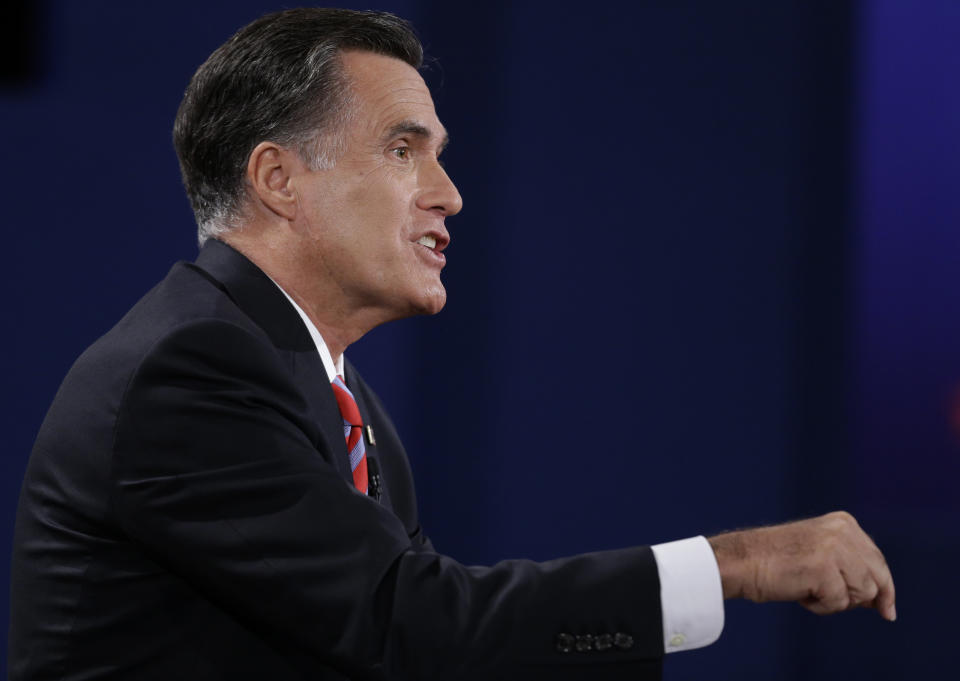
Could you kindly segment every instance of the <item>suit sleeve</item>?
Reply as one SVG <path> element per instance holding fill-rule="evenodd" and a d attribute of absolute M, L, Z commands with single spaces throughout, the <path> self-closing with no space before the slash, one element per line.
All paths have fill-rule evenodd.
<path fill-rule="evenodd" d="M 348 486 L 329 463 L 327 445 L 305 421 L 306 403 L 288 376 L 288 370 L 265 337 L 223 320 L 204 320 L 183 325 L 161 339 L 146 356 L 131 379 L 118 412 L 112 462 L 112 504 L 124 531 L 158 562 L 193 586 L 199 593 L 262 635 L 292 644 L 351 678 L 432 679 L 509 678 L 658 678 L 662 651 L 658 578 L 652 553 L 646 546 L 545 562 L 507 561 L 488 567 L 468 567 L 428 550 L 414 550 L 401 522 L 387 509 Z"/>

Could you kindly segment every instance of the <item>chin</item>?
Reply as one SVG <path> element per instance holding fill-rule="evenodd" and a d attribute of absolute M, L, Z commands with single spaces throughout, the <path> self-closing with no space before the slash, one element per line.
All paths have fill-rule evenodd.
<path fill-rule="evenodd" d="M 438 285 L 435 289 L 427 290 L 416 306 L 416 314 L 423 315 L 431 315 L 439 313 L 443 308 L 446 302 L 446 291 L 442 285 Z"/>

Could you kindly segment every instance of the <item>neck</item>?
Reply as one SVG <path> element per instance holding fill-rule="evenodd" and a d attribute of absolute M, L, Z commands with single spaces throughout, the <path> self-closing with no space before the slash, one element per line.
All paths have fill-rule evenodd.
<path fill-rule="evenodd" d="M 244 228 L 226 233 L 221 237 L 225 242 L 248 258 L 271 278 L 297 303 L 314 325 L 326 344 L 334 361 L 344 353 L 349 345 L 358 340 L 370 330 L 384 322 L 374 309 L 353 307 L 339 286 L 302 266 L 296 256 L 300 250 L 264 237 L 269 231 Z"/>

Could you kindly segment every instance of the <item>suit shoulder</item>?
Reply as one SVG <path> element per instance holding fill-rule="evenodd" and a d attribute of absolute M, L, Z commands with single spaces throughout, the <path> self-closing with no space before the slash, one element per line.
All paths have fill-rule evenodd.
<path fill-rule="evenodd" d="M 127 385 L 146 357 L 157 349 L 176 347 L 187 353 L 189 347 L 236 348 L 240 343 L 248 349 L 259 346 L 262 353 L 269 354 L 270 343 L 267 336 L 229 297 L 217 282 L 193 265 L 181 262 L 174 265 L 166 277 L 142 297 L 115 326 L 97 340 L 78 357 L 62 382 L 45 421 L 70 414 L 72 423 L 90 416 L 87 412 L 95 406 L 102 417 L 117 412 Z M 40 441 L 48 429 L 41 427 Z M 243 343 L 239 338 L 254 342 Z"/>
<path fill-rule="evenodd" d="M 257 333 L 259 329 L 228 295 L 222 285 L 201 269 L 191 263 L 179 262 L 172 267 L 167 276 L 150 290 L 105 334 L 92 344 L 78 359 L 74 370 L 89 364 L 97 365 L 103 370 L 103 363 L 108 362 L 112 367 L 124 366 L 131 367 L 164 337 L 195 325 L 209 326 L 218 320 L 227 323 L 223 328 L 233 325 Z"/>

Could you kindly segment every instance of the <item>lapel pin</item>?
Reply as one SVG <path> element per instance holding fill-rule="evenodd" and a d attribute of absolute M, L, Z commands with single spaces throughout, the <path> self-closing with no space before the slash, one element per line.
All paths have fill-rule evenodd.
<path fill-rule="evenodd" d="M 374 435 L 374 431 L 371 424 L 367 424 L 365 427 L 367 438 L 368 444 L 372 446 L 376 446 L 376 440 Z"/>

